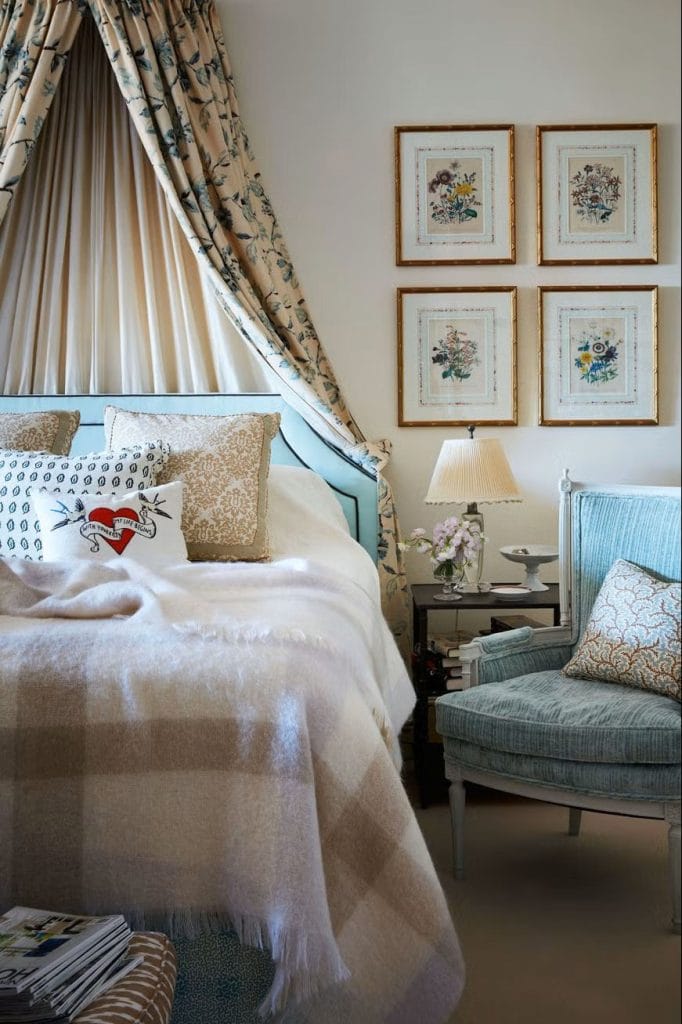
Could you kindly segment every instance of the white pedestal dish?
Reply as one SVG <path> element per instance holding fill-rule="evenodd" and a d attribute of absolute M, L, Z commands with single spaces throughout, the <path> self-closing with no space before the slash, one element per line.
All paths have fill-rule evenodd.
<path fill-rule="evenodd" d="M 526 568 L 526 576 L 522 585 L 532 591 L 543 591 L 549 588 L 539 579 L 539 565 L 553 561 L 558 558 L 558 549 L 549 546 L 528 544 L 529 545 L 509 545 L 499 549 L 501 554 L 510 561 L 524 564 Z"/>

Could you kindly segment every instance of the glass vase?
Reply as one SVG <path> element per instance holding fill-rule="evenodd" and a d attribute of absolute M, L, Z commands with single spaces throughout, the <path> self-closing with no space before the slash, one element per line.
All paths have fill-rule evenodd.
<path fill-rule="evenodd" d="M 436 566 L 433 571 L 434 580 L 441 585 L 441 593 L 434 595 L 436 600 L 449 601 L 453 601 L 461 599 L 461 595 L 457 592 L 460 586 L 464 575 L 464 566 L 451 561 L 445 561 Z"/>

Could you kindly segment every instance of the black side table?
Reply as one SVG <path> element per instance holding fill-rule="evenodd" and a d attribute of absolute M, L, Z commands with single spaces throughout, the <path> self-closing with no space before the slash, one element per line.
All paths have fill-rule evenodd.
<path fill-rule="evenodd" d="M 417 698 L 413 716 L 413 736 L 415 773 L 421 807 L 427 807 L 429 786 L 427 757 L 428 741 L 428 707 L 429 697 L 446 691 L 441 687 L 434 688 L 434 676 L 428 672 L 427 663 L 429 659 L 428 642 L 428 615 L 430 611 L 455 611 L 470 610 L 490 612 L 498 612 L 503 609 L 531 610 L 548 609 L 553 610 L 553 625 L 560 625 L 559 584 L 549 584 L 546 591 L 533 591 L 517 601 L 501 599 L 492 592 L 471 594 L 462 593 L 459 600 L 448 602 L 435 600 L 435 596 L 442 591 L 438 584 L 414 584 L 412 588 L 413 620 L 413 682 Z M 510 586 L 515 584 L 496 583 L 492 586 Z"/>

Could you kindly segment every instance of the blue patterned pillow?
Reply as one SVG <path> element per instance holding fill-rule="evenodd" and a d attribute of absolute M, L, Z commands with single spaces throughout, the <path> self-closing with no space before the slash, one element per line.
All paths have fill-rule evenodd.
<path fill-rule="evenodd" d="M 679 582 L 668 583 L 656 579 L 643 569 L 624 560 L 617 560 L 607 574 L 594 604 L 588 623 L 574 655 L 562 671 L 568 676 L 614 682 L 651 691 L 681 700 L 681 586 Z"/>

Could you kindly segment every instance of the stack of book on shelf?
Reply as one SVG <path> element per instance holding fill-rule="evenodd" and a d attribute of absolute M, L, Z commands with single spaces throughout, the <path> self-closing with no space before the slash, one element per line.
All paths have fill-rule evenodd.
<path fill-rule="evenodd" d="M 449 691 L 462 689 L 462 664 L 460 656 L 460 645 L 471 641 L 473 635 L 463 632 L 451 634 L 433 634 L 428 637 L 428 648 L 438 657 L 441 672 L 442 688 Z"/>
<path fill-rule="evenodd" d="M 29 1024 L 35 1022 L 60 1024 L 72 1021 L 85 1007 L 142 962 L 143 956 L 130 957 L 127 953 L 131 930 L 121 915 L 90 917 L 56 913 L 18 906 L 0 916 L 0 1023 L 5 1024 Z"/>
<path fill-rule="evenodd" d="M 437 696 L 447 691 L 457 691 L 462 689 L 463 682 L 462 663 L 460 657 L 460 646 L 472 639 L 471 634 L 460 632 L 449 634 L 429 634 L 427 641 L 428 652 L 426 658 L 431 683 L 428 696 L 427 734 L 429 743 L 442 745 L 442 738 L 436 730 L 435 701 Z"/>

